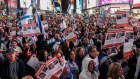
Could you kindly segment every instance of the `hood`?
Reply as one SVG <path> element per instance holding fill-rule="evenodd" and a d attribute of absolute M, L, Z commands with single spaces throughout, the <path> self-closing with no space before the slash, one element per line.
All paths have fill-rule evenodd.
<path fill-rule="evenodd" d="M 89 58 L 85 58 L 82 64 L 83 70 L 88 71 L 88 65 L 90 61 L 93 61 L 93 59 Z"/>

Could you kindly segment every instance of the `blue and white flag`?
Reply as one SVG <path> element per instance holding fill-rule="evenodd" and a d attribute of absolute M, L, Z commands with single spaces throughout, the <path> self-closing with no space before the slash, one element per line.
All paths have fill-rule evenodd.
<path fill-rule="evenodd" d="M 44 35 L 44 39 L 46 37 L 44 28 L 40 19 L 39 15 L 37 11 L 37 10 L 36 8 L 35 16 L 36 22 L 36 26 L 39 28 L 40 32 Z"/>
<path fill-rule="evenodd" d="M 69 3 L 67 10 L 68 13 L 71 14 L 71 5 Z"/>
<path fill-rule="evenodd" d="M 23 26 L 24 24 L 28 24 L 28 20 L 32 19 L 33 16 L 32 11 L 32 4 L 31 4 L 25 13 L 19 20 L 17 24 L 19 26 Z"/>

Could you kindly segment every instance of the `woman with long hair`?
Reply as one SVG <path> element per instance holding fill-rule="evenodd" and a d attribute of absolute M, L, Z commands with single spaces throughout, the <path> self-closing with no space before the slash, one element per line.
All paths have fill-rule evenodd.
<path fill-rule="evenodd" d="M 109 67 L 108 72 L 107 79 L 125 79 L 124 75 L 123 77 L 123 72 L 121 64 L 116 62 L 115 62 L 111 63 L 111 65 Z"/>

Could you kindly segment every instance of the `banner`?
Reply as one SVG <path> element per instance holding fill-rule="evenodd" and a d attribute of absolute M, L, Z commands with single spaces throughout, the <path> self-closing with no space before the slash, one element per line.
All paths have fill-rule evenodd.
<path fill-rule="evenodd" d="M 22 26 L 22 30 L 17 34 L 19 34 L 25 37 L 29 36 L 33 36 L 41 34 L 40 33 L 39 28 L 37 27 L 33 24 L 24 24 L 26 25 Z"/>
<path fill-rule="evenodd" d="M 47 63 L 40 66 L 40 67 L 35 74 L 36 78 L 39 79 L 54 79 L 52 77 L 53 75 L 57 75 L 57 76 L 61 74 L 62 72 L 63 71 L 61 66 L 57 58 L 55 57 L 53 58 L 46 62 Z"/>

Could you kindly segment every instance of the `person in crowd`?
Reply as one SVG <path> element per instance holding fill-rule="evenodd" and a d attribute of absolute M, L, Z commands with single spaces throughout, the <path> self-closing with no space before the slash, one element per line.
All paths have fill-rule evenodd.
<path fill-rule="evenodd" d="M 0 63 L 2 63 L 5 59 L 4 54 L 7 49 L 5 45 L 2 41 L 1 39 L 0 42 Z"/>
<path fill-rule="evenodd" d="M 84 49 L 81 47 L 80 46 L 77 50 L 76 57 L 76 62 L 79 68 L 79 74 L 81 72 L 82 68 L 82 62 L 85 56 L 84 55 Z"/>
<path fill-rule="evenodd" d="M 94 60 L 93 61 L 95 62 L 95 68 L 96 74 L 97 72 L 99 76 L 99 63 L 98 56 L 99 52 L 97 51 L 96 46 L 90 46 L 88 49 L 88 53 L 83 60 L 82 63 L 84 63 L 86 58 L 90 58 Z M 83 68 L 83 67 L 82 66 L 82 68 Z"/>
<path fill-rule="evenodd" d="M 17 55 L 20 55 L 18 54 L 22 53 L 22 51 L 20 47 L 18 46 L 18 42 L 16 40 L 12 40 L 11 44 L 12 42 L 11 47 L 14 48 L 15 51 L 17 51 Z"/>
<path fill-rule="evenodd" d="M 38 69 L 41 65 L 46 63 L 48 60 L 52 58 L 52 56 L 46 51 L 48 50 L 42 50 L 39 56 L 37 56 L 39 60 L 38 64 L 37 65 L 35 70 L 39 70 Z"/>
<path fill-rule="evenodd" d="M 110 53 L 111 55 L 112 49 L 111 48 L 107 48 L 105 49 L 100 53 L 99 54 L 99 68 L 100 74 L 99 79 L 106 79 L 109 65 L 112 63 L 112 60 L 109 56 Z"/>
<path fill-rule="evenodd" d="M 108 69 L 107 79 L 125 79 L 124 75 L 123 77 L 123 72 L 121 64 L 116 62 L 112 62 L 114 63 L 111 63 Z"/>
<path fill-rule="evenodd" d="M 94 61 L 90 58 L 86 58 L 84 62 L 83 64 L 82 62 L 83 69 L 79 76 L 79 79 L 98 79 L 98 76 L 95 70 L 95 65 Z"/>
<path fill-rule="evenodd" d="M 85 37 L 84 38 L 80 40 L 83 42 L 82 46 L 84 50 L 84 55 L 86 56 L 88 53 L 88 49 L 90 45 L 89 44 L 89 39 Z"/>
<path fill-rule="evenodd" d="M 72 70 L 73 78 L 74 79 L 78 79 L 79 69 L 77 64 L 75 60 L 75 56 L 76 58 L 75 53 L 74 51 L 70 51 L 69 59 L 68 63 L 70 67 L 70 70 Z"/>
<path fill-rule="evenodd" d="M 22 78 L 23 79 L 35 79 L 31 76 L 29 75 Z"/>
<path fill-rule="evenodd" d="M 59 76 L 55 75 L 53 75 L 53 78 L 58 79 L 72 79 L 73 75 L 72 77 L 72 71 L 71 71 L 67 61 L 64 59 L 62 51 L 58 51 L 55 56 L 58 58 L 60 65 L 61 66 L 63 70 L 62 73 L 61 72 Z"/>
<path fill-rule="evenodd" d="M 5 79 L 20 79 L 25 76 L 26 71 L 25 70 L 25 64 L 24 63 L 21 59 L 17 58 L 16 54 L 16 50 L 15 52 L 14 48 L 11 48 L 11 47 L 7 49 L 6 54 L 6 58 L 7 58 L 3 64 L 2 65 L 0 75 L 1 73 L 0 78 Z"/>
<path fill-rule="evenodd" d="M 136 67 L 135 76 L 134 74 L 134 79 L 140 79 L 140 49 L 138 49 L 138 54 Z"/>

